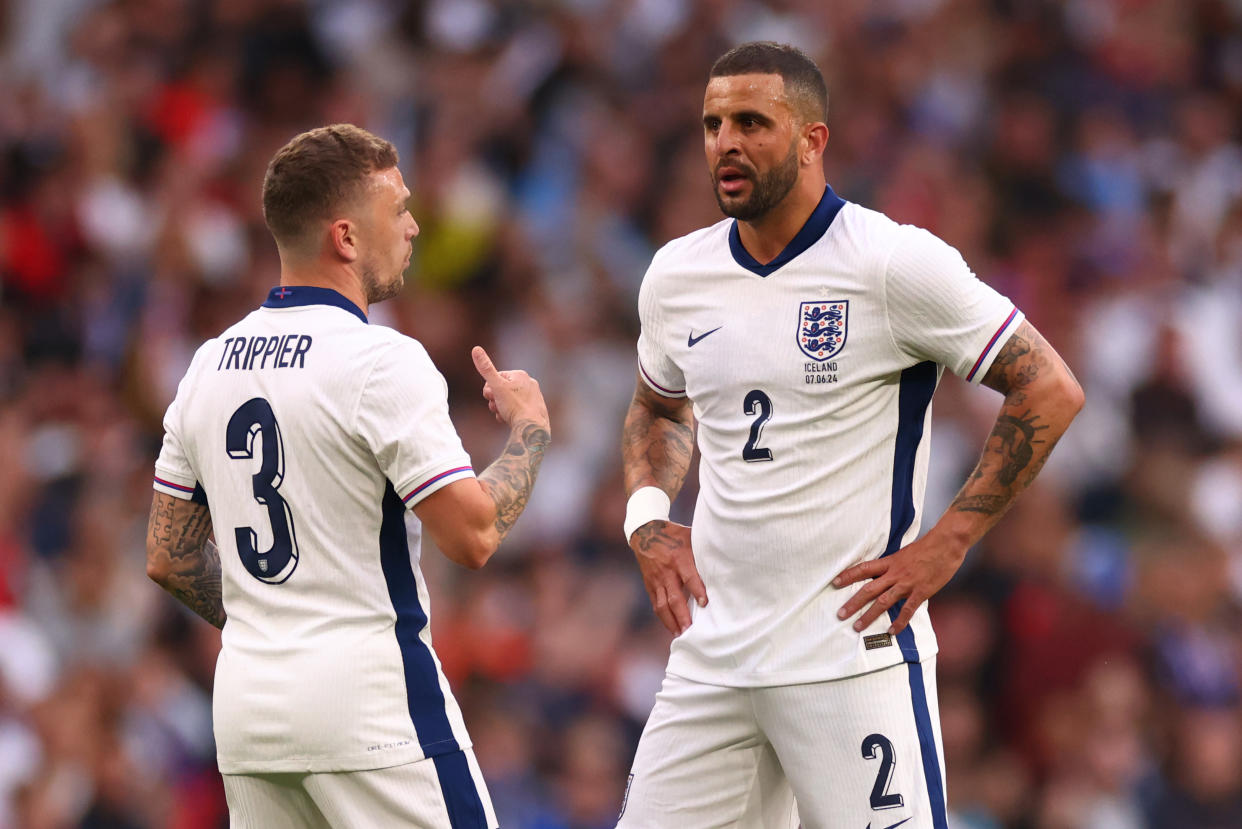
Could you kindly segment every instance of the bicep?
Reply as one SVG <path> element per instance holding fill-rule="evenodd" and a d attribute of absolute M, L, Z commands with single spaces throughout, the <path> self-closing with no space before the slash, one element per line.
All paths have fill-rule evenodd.
<path fill-rule="evenodd" d="M 473 549 L 479 538 L 493 528 L 496 517 L 496 506 L 477 478 L 471 477 L 450 483 L 424 498 L 413 507 L 413 511 L 439 549 L 452 560 L 461 561 L 461 551 Z"/>
<path fill-rule="evenodd" d="M 1025 393 L 1034 387 L 1050 383 L 1076 387 L 1078 383 L 1060 356 L 1029 321 L 1024 320 L 1000 349 L 981 382 L 982 384 L 1003 394 Z"/>

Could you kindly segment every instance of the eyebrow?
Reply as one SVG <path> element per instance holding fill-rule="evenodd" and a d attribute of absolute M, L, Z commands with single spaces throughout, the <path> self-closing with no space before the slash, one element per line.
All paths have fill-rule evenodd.
<path fill-rule="evenodd" d="M 724 116 L 718 114 L 714 112 L 708 112 L 703 114 L 703 122 L 706 123 L 711 119 L 724 120 L 725 118 L 736 121 L 744 118 L 748 118 L 766 125 L 774 122 L 771 117 L 758 111 L 752 110 L 742 110 L 731 112 Z"/>
<path fill-rule="evenodd" d="M 750 110 L 744 110 L 730 114 L 730 117 L 735 120 L 746 118 L 765 123 L 771 123 L 773 119 L 769 116 L 761 112 Z"/>

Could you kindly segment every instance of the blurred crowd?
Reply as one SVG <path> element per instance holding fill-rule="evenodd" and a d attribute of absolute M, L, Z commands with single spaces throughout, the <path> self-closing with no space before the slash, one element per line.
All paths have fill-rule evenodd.
<path fill-rule="evenodd" d="M 452 415 L 477 464 L 498 452 L 504 435 L 488 414 L 468 353 L 476 342 L 542 381 L 556 433 L 529 510 L 499 555 L 482 572 L 464 572 L 428 549 L 435 644 L 460 699 L 503 826 L 513 829 L 598 829 L 614 825 L 633 748 L 659 685 L 668 648 L 621 535 L 620 421 L 633 389 L 637 288 L 651 254 L 668 239 L 719 220 L 702 155 L 699 116 L 707 68 L 730 45 L 755 38 L 797 43 L 822 64 L 831 94 L 828 180 L 843 197 L 929 229 L 959 248 L 980 276 L 1011 297 L 1076 369 L 1088 403 L 1037 482 L 931 605 L 940 640 L 940 697 L 953 829 L 1212 829 L 1242 825 L 1242 2 L 1223 0 L 10 0 L 0 4 L 0 762 L 0 829 L 217 829 L 228 824 L 212 746 L 210 692 L 219 635 L 145 580 L 143 544 L 162 415 L 195 348 L 261 302 L 280 270 L 260 213 L 261 175 L 272 152 L 303 128 L 344 120 L 366 126 L 397 144 L 421 232 L 403 296 L 372 309 L 372 319 L 420 338 L 449 381 Z M 1000 399 L 948 375 L 937 393 L 925 527 L 935 520 L 974 464 Z M 674 514 L 688 521 L 696 485 L 690 480 Z"/>

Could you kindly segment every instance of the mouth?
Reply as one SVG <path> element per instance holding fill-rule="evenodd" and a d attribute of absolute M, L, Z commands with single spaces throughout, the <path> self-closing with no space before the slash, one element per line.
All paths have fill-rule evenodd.
<path fill-rule="evenodd" d="M 726 166 L 717 169 L 716 178 L 719 189 L 724 193 L 730 195 L 737 195 L 749 180 L 749 175 L 738 167 Z"/>

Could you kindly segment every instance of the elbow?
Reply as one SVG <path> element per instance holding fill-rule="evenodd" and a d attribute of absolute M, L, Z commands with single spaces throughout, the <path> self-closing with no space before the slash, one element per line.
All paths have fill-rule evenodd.
<path fill-rule="evenodd" d="M 481 544 L 468 551 L 458 558 L 458 563 L 470 570 L 479 570 L 489 561 L 491 557 L 496 551 L 496 547 Z"/>
<path fill-rule="evenodd" d="M 170 575 L 167 558 L 162 556 L 156 555 L 149 549 L 146 564 L 146 573 L 148 578 L 163 588 L 166 584 Z"/>
<path fill-rule="evenodd" d="M 447 551 L 449 558 L 466 568 L 472 570 L 479 570 L 487 563 L 498 548 L 500 540 L 499 533 L 493 528 L 489 527 L 487 531 L 474 534 L 460 543 L 452 551 Z"/>
<path fill-rule="evenodd" d="M 471 570 L 479 570 L 487 563 L 494 551 L 489 551 L 481 549 L 473 553 L 460 558 L 458 561 L 464 567 Z"/>
<path fill-rule="evenodd" d="M 1071 420 L 1081 411 L 1085 404 L 1085 393 L 1079 382 L 1068 371 L 1062 381 L 1062 395 Z"/>

